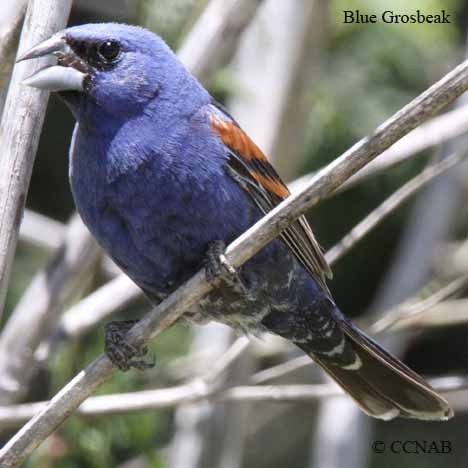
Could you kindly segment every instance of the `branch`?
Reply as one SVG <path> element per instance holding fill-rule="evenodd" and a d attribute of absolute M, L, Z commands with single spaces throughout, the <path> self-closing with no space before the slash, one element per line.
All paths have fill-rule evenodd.
<path fill-rule="evenodd" d="M 97 416 L 173 408 L 182 404 L 198 402 L 204 400 L 215 402 L 235 402 L 239 403 L 256 402 L 309 402 L 329 397 L 344 396 L 343 392 L 335 383 L 317 384 L 259 385 L 243 385 L 222 389 L 210 385 L 202 379 L 197 379 L 187 384 L 161 389 L 143 391 L 91 397 L 81 404 L 76 410 L 77 414 L 88 416 Z M 45 409 L 51 402 L 37 402 L 10 406 L 0 406 L 0 428 L 17 426 Z M 465 391 L 468 387 L 468 382 L 466 378 L 456 377 L 443 377 L 428 380 L 432 387 L 442 395 L 450 395 L 456 392 Z"/>
<path fill-rule="evenodd" d="M 418 330 L 422 328 L 446 327 L 468 323 L 468 299 L 464 299 L 448 300 L 438 303 L 426 310 L 418 314 L 411 315 L 401 319 L 392 326 L 392 329 L 396 331 L 409 330 Z"/>
<path fill-rule="evenodd" d="M 21 85 L 24 78 L 44 65 L 44 59 L 32 64 L 20 64 L 14 67 L 0 127 L 0 134 L 3 151 L 0 160 L 0 316 L 3 309 L 23 210 L 48 98 L 48 92 L 34 90 Z M 29 2 L 23 29 L 20 40 L 20 49 L 24 51 L 63 28 L 67 20 L 71 5 L 71 0 L 33 0 Z"/>
<path fill-rule="evenodd" d="M 268 381 L 273 380 L 300 369 L 306 366 L 310 366 L 312 362 L 310 356 L 304 355 L 296 358 L 291 359 L 287 361 L 271 367 L 264 369 L 258 372 L 251 376 L 249 380 L 251 384 L 261 384 Z"/>
<path fill-rule="evenodd" d="M 88 399 L 76 409 L 79 415 L 90 415 L 97 416 L 170 408 L 187 403 L 191 403 L 207 399 L 221 401 L 290 401 L 313 400 L 317 398 L 342 394 L 341 390 L 334 384 L 300 385 L 268 386 L 236 386 L 223 391 L 209 386 L 203 380 L 196 380 L 191 383 L 170 388 L 92 397 Z M 15 426 L 26 421 L 39 412 L 43 411 L 50 402 L 39 402 L 0 407 L 0 428 Z"/>
<path fill-rule="evenodd" d="M 371 328 L 373 332 L 378 333 L 390 330 L 401 330 L 411 328 L 419 328 L 423 326 L 446 326 L 456 324 L 468 320 L 468 312 L 462 308 L 466 305 L 466 300 L 446 301 L 447 298 L 452 297 L 466 286 L 468 282 L 468 276 L 465 272 L 465 275 L 452 280 L 447 284 L 441 287 L 427 297 L 418 300 L 416 297 L 408 300 L 384 314 L 382 318 L 374 323 Z M 447 311 L 449 305 L 455 305 L 454 311 Z M 424 291 L 427 286 L 421 289 Z"/>
<path fill-rule="evenodd" d="M 433 114 L 451 102 L 468 88 L 468 62 L 464 62 L 411 102 L 380 126 L 369 136 L 359 142 L 315 176 L 308 187 L 297 193 L 293 194 L 232 243 L 226 249 L 226 257 L 234 267 L 239 267 L 275 237 L 294 220 L 321 200 L 387 148 Z M 107 379 L 111 376 L 112 370 L 111 364 L 105 355 L 101 355 L 56 395 L 51 402 L 21 429 L 0 451 L 0 461 L 4 467 L 18 466 L 55 428 Z M 161 333 L 213 288 L 206 282 L 204 271 L 199 271 L 193 278 L 183 285 L 133 327 L 129 334 L 129 341 L 139 344 Z"/>
<path fill-rule="evenodd" d="M 48 217 L 28 209 L 24 209 L 24 216 L 21 223 L 19 236 L 21 241 L 25 242 L 33 246 L 49 250 L 56 250 L 62 245 L 65 234 L 65 226 L 60 222 Z"/>

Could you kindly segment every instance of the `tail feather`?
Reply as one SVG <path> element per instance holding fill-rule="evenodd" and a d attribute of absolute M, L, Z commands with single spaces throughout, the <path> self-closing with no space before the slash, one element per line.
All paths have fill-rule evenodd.
<path fill-rule="evenodd" d="M 341 367 L 335 363 L 329 361 L 324 357 L 311 353 L 312 358 L 357 402 L 364 412 L 371 416 L 386 420 L 399 416 L 427 420 L 446 420 L 453 416 L 453 411 L 446 400 L 442 397 L 421 377 L 346 320 L 339 324 L 346 337 L 350 341 L 358 359 L 356 366 Z M 301 347 L 306 348 L 302 343 Z"/>

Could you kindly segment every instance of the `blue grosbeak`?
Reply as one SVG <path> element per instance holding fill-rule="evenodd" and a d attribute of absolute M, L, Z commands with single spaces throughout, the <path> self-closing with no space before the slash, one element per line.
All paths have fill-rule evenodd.
<path fill-rule="evenodd" d="M 251 259 L 233 276 L 224 275 L 219 259 L 224 245 L 232 241 L 289 195 L 289 191 L 263 153 L 226 111 L 183 66 L 161 38 L 142 28 L 116 24 L 89 24 L 66 29 L 24 54 L 23 60 L 54 54 L 58 59 L 57 65 L 43 69 L 28 79 L 26 84 L 59 93 L 77 120 L 71 144 L 70 179 L 76 206 L 85 223 L 101 245 L 153 302 L 157 302 L 173 291 L 206 263 L 209 280 L 220 274 L 226 279 L 186 316 L 194 320 L 217 320 L 246 332 L 271 332 L 289 340 L 307 353 L 371 416 L 388 420 L 396 416 L 441 420 L 452 417 L 452 409 L 423 379 L 358 329 L 338 309 L 326 285 L 330 270 L 305 218 L 301 217 Z M 124 371 L 133 365 L 145 366 L 134 357 L 140 353 L 125 343 L 126 322 L 120 326 L 113 323 L 106 336 L 106 351 L 113 362 Z"/>

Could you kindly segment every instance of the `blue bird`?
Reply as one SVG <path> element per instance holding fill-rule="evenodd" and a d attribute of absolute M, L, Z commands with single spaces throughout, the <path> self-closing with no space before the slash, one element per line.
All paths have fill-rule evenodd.
<path fill-rule="evenodd" d="M 423 379 L 362 332 L 341 313 L 325 284 L 330 270 L 305 218 L 301 217 L 233 274 L 227 274 L 220 259 L 225 245 L 230 243 L 289 195 L 289 191 L 263 153 L 225 110 L 184 67 L 160 37 L 142 28 L 117 24 L 89 24 L 65 29 L 23 55 L 22 60 L 55 54 L 58 64 L 40 70 L 25 82 L 31 86 L 57 92 L 77 119 L 70 148 L 70 180 L 76 206 L 85 223 L 102 247 L 155 304 L 164 298 L 206 264 L 208 280 L 224 280 L 185 316 L 194 321 L 216 320 L 248 333 L 270 332 L 289 340 L 311 356 L 356 402 L 367 415 L 387 420 L 398 416 L 429 420 L 445 420 L 453 415 L 452 408 Z M 136 349 L 125 342 L 125 334 L 132 322 L 112 322 L 106 332 L 106 353 L 121 370 L 148 365 L 141 357 L 145 350 Z"/>

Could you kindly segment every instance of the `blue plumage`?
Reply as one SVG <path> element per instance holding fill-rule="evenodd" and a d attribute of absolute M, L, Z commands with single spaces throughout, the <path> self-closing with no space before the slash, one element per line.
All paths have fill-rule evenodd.
<path fill-rule="evenodd" d="M 70 178 L 77 209 L 91 232 L 122 269 L 156 302 L 174 290 L 203 266 L 207 252 L 216 241 L 230 243 L 290 193 L 262 152 L 178 60 L 161 38 L 141 28 L 115 24 L 94 24 L 70 28 L 27 54 L 26 59 L 54 52 L 58 57 L 63 77 L 63 87 L 58 89 L 56 78 L 53 86 L 70 108 L 77 121 L 70 152 Z M 329 270 L 307 222 L 302 217 L 246 263 L 239 273 L 243 291 L 223 285 L 212 291 L 188 316 L 194 319 L 214 319 L 248 332 L 270 331 L 290 340 L 309 354 L 345 389 L 368 414 L 385 419 L 398 415 L 423 419 L 445 419 L 452 414 L 446 401 L 435 393 L 420 377 L 362 333 L 343 316 L 335 304 L 325 283 Z M 48 77 L 42 72 L 35 85 L 45 88 Z"/>

